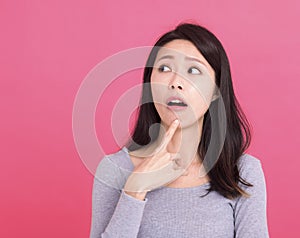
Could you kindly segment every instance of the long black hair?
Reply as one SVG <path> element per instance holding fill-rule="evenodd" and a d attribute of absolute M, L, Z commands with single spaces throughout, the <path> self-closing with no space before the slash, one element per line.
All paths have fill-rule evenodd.
<path fill-rule="evenodd" d="M 148 144 L 158 136 L 158 131 L 152 131 L 150 138 L 149 131 L 151 125 L 162 122 L 153 102 L 151 90 L 149 86 L 151 76 L 154 62 L 160 47 L 173 40 L 179 39 L 191 41 L 215 71 L 216 84 L 222 97 L 226 115 L 225 119 L 227 124 L 225 138 L 223 146 L 217 155 L 213 156 L 219 156 L 213 167 L 209 170 L 208 175 L 210 179 L 210 187 L 207 192 L 216 191 L 225 197 L 231 199 L 235 198 L 241 195 L 248 197 L 250 195 L 238 186 L 240 182 L 247 186 L 254 186 L 240 177 L 238 166 L 239 159 L 250 145 L 251 137 L 251 126 L 241 108 L 234 93 L 229 63 L 228 58 L 222 45 L 215 35 L 202 26 L 192 23 L 180 23 L 175 29 L 168 32 L 161 36 L 155 44 L 149 55 L 143 75 L 143 88 L 141 101 L 138 110 L 138 118 L 131 139 L 125 144 L 129 151 L 133 151 L 144 145 Z M 200 143 L 197 151 L 202 161 L 208 151 L 208 148 L 212 138 L 212 118 L 209 111 L 220 108 L 220 98 L 218 98 L 210 103 L 209 109 L 204 116 L 203 126 Z"/>

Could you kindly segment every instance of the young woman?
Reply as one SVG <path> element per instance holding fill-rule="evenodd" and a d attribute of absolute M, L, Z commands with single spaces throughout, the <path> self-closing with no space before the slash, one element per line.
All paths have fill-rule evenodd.
<path fill-rule="evenodd" d="M 220 237 L 225 238 L 240 237 L 269 237 L 266 210 L 266 183 L 260 160 L 244 152 L 249 146 L 251 137 L 249 124 L 239 105 L 234 93 L 228 59 L 220 42 L 210 31 L 196 24 L 182 23 L 173 30 L 160 37 L 151 51 L 144 71 L 142 96 L 136 125 L 131 140 L 116 153 L 105 156 L 98 166 L 93 189 L 93 211 L 90 238 L 111 237 L 163 237 Z"/>

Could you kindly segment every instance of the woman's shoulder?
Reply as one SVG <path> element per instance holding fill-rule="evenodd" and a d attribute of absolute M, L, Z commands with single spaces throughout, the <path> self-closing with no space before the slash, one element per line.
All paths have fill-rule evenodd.
<path fill-rule="evenodd" d="M 127 152 L 126 147 L 123 147 L 116 152 L 104 155 L 97 167 L 95 177 L 97 179 L 109 186 L 114 188 L 120 190 L 122 189 L 128 177 L 131 173 L 133 168 L 132 169 L 132 165 L 130 162 L 130 158 Z"/>
<path fill-rule="evenodd" d="M 241 171 L 242 170 L 248 170 L 255 167 L 260 166 L 261 166 L 261 161 L 258 157 L 247 153 L 243 153 L 238 160 L 238 165 Z"/>
<path fill-rule="evenodd" d="M 132 169 L 132 164 L 130 160 L 130 156 L 129 155 L 128 150 L 125 146 L 123 147 L 122 147 L 118 150 L 115 152 L 108 154 L 104 156 L 104 159 L 108 159 L 112 162 L 117 166 L 121 167 L 125 169 L 130 170 Z"/>
<path fill-rule="evenodd" d="M 261 164 L 261 160 L 256 156 L 246 153 L 243 153 L 240 157 L 238 161 L 240 166 L 242 167 L 249 166 L 254 166 L 258 164 Z"/>
<path fill-rule="evenodd" d="M 256 183 L 260 181 L 260 182 L 265 180 L 264 175 L 264 173 L 261 160 L 256 156 L 246 153 L 245 153 L 239 158 L 238 163 L 238 165 L 240 176 L 248 182 L 256 184 Z"/>

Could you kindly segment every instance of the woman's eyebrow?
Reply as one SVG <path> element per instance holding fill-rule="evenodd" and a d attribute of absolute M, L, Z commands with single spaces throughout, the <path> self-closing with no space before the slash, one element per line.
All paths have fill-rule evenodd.
<path fill-rule="evenodd" d="M 185 59 L 188 60 L 192 61 L 196 61 L 205 66 L 206 67 L 207 67 L 205 63 L 199 59 L 194 57 L 186 56 Z M 176 58 L 172 55 L 165 55 L 161 57 L 156 61 L 158 62 L 163 59 L 172 59 Z"/>
<path fill-rule="evenodd" d="M 204 62 L 197 58 L 193 57 L 186 56 L 185 59 L 188 60 L 192 61 L 196 61 L 205 66 L 206 68 L 207 66 Z"/>

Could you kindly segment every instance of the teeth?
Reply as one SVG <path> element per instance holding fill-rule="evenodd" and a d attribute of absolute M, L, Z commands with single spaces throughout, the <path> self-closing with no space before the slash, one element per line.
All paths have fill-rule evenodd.
<path fill-rule="evenodd" d="M 183 102 L 177 99 L 178 100 L 172 100 L 169 102 L 178 103 L 183 103 Z"/>
<path fill-rule="evenodd" d="M 167 105 L 172 106 L 187 106 L 185 103 L 178 99 L 174 99 L 170 101 L 167 103 Z"/>

